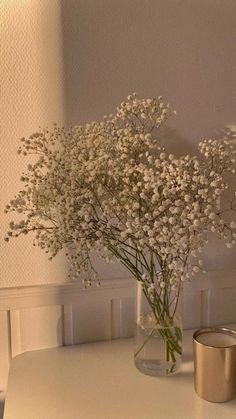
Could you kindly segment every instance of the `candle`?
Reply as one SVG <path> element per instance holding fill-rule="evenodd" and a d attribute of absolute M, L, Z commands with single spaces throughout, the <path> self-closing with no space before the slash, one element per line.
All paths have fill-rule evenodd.
<path fill-rule="evenodd" d="M 199 343 L 209 346 L 216 347 L 227 347 L 231 346 L 236 345 L 236 338 L 233 336 L 226 333 L 220 332 L 204 332 L 206 333 L 199 334 L 196 339 Z"/>
<path fill-rule="evenodd" d="M 213 327 L 196 330 L 193 336 L 194 358 L 194 383 L 196 393 L 203 399 L 213 402 L 225 402 L 236 398 L 236 330 L 229 329 L 222 327 Z"/>

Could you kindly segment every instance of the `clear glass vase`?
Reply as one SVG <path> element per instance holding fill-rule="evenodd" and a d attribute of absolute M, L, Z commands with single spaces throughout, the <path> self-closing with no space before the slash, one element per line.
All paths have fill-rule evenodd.
<path fill-rule="evenodd" d="M 180 367 L 182 359 L 182 289 L 180 288 L 174 292 L 166 290 L 162 292 L 160 296 L 154 295 L 150 295 L 142 284 L 137 281 L 136 316 L 136 328 L 135 337 L 134 360 L 136 367 L 144 374 L 155 376 L 168 376 L 178 371 Z"/>

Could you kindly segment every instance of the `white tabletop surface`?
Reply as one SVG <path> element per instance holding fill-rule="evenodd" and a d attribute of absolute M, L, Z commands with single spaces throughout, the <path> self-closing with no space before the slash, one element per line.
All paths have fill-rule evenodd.
<path fill-rule="evenodd" d="M 13 359 L 10 370 L 6 399 L 4 419 L 236 419 L 236 399 L 226 403 L 210 403 L 199 398 L 196 394 L 193 386 L 192 331 L 186 331 L 184 337 L 184 344 L 185 352 L 183 366 L 179 373 L 171 377 L 160 378 L 145 376 L 136 369 L 133 363 L 133 339 L 124 339 L 59 348 L 27 352 Z"/>

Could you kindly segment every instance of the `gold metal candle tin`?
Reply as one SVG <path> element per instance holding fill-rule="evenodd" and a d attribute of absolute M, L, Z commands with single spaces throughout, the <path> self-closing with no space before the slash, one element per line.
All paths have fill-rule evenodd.
<path fill-rule="evenodd" d="M 224 402 L 236 398 L 236 331 L 225 328 L 207 328 L 197 330 L 193 335 L 194 363 L 194 381 L 196 393 L 202 398 L 208 401 L 215 402 Z"/>

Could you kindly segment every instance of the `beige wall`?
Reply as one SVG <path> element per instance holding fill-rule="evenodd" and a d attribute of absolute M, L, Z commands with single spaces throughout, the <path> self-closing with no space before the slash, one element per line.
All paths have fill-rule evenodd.
<path fill-rule="evenodd" d="M 236 0 L 230 0 L 64 0 L 63 5 L 63 22 L 67 116 L 70 123 L 75 123 L 79 120 L 85 121 L 89 118 L 99 118 L 105 113 L 109 113 L 130 92 L 136 91 L 141 95 L 164 95 L 178 111 L 178 117 L 173 124 L 178 129 L 180 134 L 190 140 L 196 140 L 199 136 L 211 133 L 216 127 L 235 120 L 236 103 L 235 84 L 236 56 L 235 52 L 236 34 Z"/>
<path fill-rule="evenodd" d="M 171 124 L 171 128 L 164 133 L 168 146 L 183 151 L 194 149 L 200 137 L 210 135 L 217 129 L 228 124 L 236 124 L 236 107 L 235 84 L 236 56 L 235 52 L 236 36 L 236 0 L 53 0 L 29 1 L 6 0 L 1 2 L 3 26 L 2 96 L 3 100 L 2 129 L 2 160 L 3 180 L 1 194 L 6 202 L 18 188 L 18 172 L 23 168 L 23 164 L 15 153 L 18 138 L 29 133 L 40 125 L 50 125 L 53 121 L 62 122 L 64 116 L 68 125 L 99 118 L 115 109 L 116 105 L 130 93 L 136 91 L 141 96 L 154 96 L 163 94 L 179 113 Z M 29 239 L 3 245 L 3 260 L 1 286 L 19 285 L 32 283 L 57 282 L 66 279 L 62 259 L 50 264 L 42 252 L 32 248 Z M 206 253 L 206 269 L 235 269 L 235 250 L 231 252 L 225 250 L 222 245 L 213 243 L 212 250 Z M 107 267 L 99 264 L 102 277 L 119 277 L 124 273 L 114 265 Z M 1 215 L 2 229 L 6 228 L 6 216 Z"/>
<path fill-rule="evenodd" d="M 63 265 L 58 261 L 50 264 L 45 254 L 32 246 L 32 240 L 25 237 L 5 245 L 3 239 L 8 223 L 12 216 L 6 216 L 3 212 L 5 205 L 14 195 L 22 185 L 18 179 L 26 164 L 26 160 L 16 154 L 19 143 L 19 138 L 26 136 L 37 130 L 39 126 L 51 126 L 54 121 L 63 122 L 64 116 L 64 96 L 62 48 L 61 15 L 60 3 L 56 0 L 1 0 L 0 7 L 1 71 L 1 174 L 1 212 L 0 216 L 1 230 L 1 269 L 0 286 L 28 285 L 34 283 L 50 282 L 64 280 Z"/>

